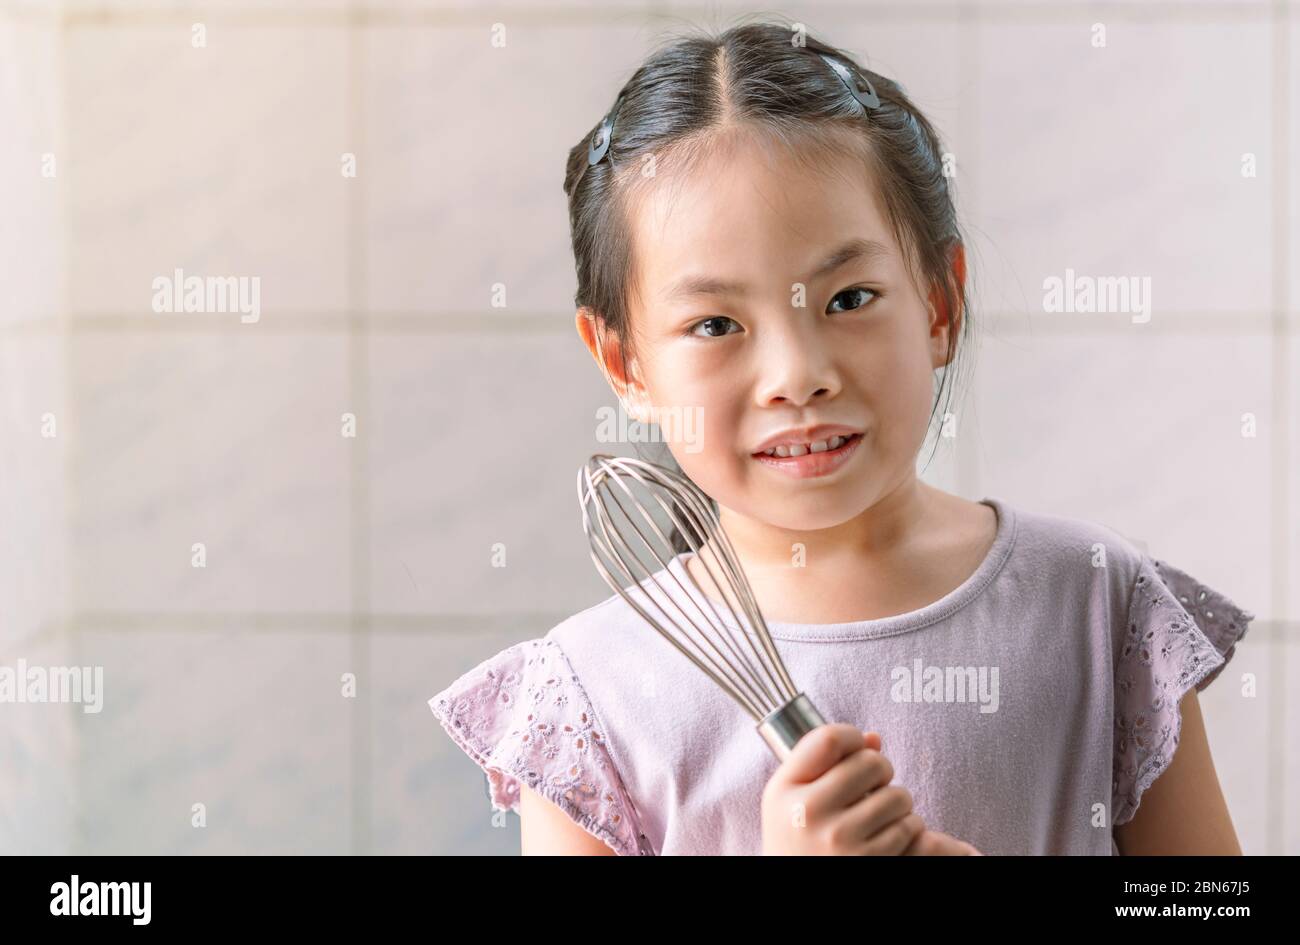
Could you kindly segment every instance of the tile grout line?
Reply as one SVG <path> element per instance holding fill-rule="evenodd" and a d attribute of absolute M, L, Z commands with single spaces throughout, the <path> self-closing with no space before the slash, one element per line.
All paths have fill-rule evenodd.
<path fill-rule="evenodd" d="M 367 335 L 448 335 L 506 331 L 538 335 L 572 333 L 572 315 L 562 311 L 538 310 L 521 315 L 469 310 L 453 311 L 370 312 L 359 310 L 352 312 L 281 312 L 279 322 L 264 317 L 258 324 L 258 333 L 293 335 L 341 334 L 353 332 L 355 322 L 361 322 Z M 160 321 L 153 315 L 93 314 L 71 315 L 64 313 L 54 318 L 34 318 L 0 324 L 0 337 L 66 333 L 74 336 L 108 334 L 182 335 L 237 334 L 248 330 L 238 323 L 222 323 L 218 317 L 195 316 L 192 321 Z M 1272 338 L 1279 330 L 1287 337 L 1295 332 L 1291 315 L 1300 326 L 1300 310 L 1291 312 L 1282 307 L 1280 328 L 1276 308 L 1271 304 L 1264 309 L 1214 312 L 1181 310 L 1143 326 L 1142 331 L 1173 336 L 1262 334 Z M 978 314 L 998 337 L 1036 338 L 1040 335 L 1121 336 L 1130 331 L 1130 315 L 1123 313 L 1051 313 L 984 309 Z M 978 298 L 972 300 L 972 310 L 978 308 Z"/>
<path fill-rule="evenodd" d="M 85 645 L 79 627 L 72 617 L 78 597 L 72 560 L 75 483 L 73 464 L 74 450 L 69 447 L 68 436 L 76 432 L 69 423 L 75 409 L 72 366 L 74 337 L 70 308 L 71 295 L 70 204 L 66 192 L 67 172 L 70 166 L 69 87 L 66 24 L 56 10 L 52 18 L 51 31 L 58 63 L 55 72 L 59 86 L 57 93 L 59 104 L 55 114 L 57 205 L 60 271 L 59 288 L 58 336 L 60 355 L 62 402 L 59 407 L 64 434 L 59 451 L 62 486 L 62 506 L 58 534 L 61 545 L 59 566 L 62 597 L 57 632 L 75 661 L 79 661 Z M 83 720 L 79 714 L 72 742 L 73 797 L 69 833 L 70 846 L 74 854 L 86 848 L 83 820 Z M 57 168 L 61 165 L 65 175 L 59 178 Z"/>
<path fill-rule="evenodd" d="M 352 855 L 369 855 L 371 845 L 370 793 L 372 733 L 371 729 L 373 677 L 371 670 L 369 560 L 368 438 L 372 433 L 368 403 L 368 348 L 365 320 L 361 313 L 366 293 L 361 226 L 366 216 L 362 181 L 369 169 L 364 146 L 363 84 L 365 51 L 359 0 L 353 0 L 348 9 L 349 91 L 347 147 L 356 160 L 356 177 L 341 179 L 349 191 L 346 203 L 349 220 L 347 244 L 349 313 L 348 320 L 349 375 L 355 436 L 351 440 L 350 564 L 352 608 L 350 637 L 352 662 L 358 689 L 355 696 L 352 739 Z"/>
<path fill-rule="evenodd" d="M 1284 0 L 1275 0 L 1271 6 L 1271 32 L 1273 59 L 1272 181 L 1274 186 L 1272 224 L 1273 248 L 1271 293 L 1273 298 L 1272 391 L 1273 433 L 1271 440 L 1272 468 L 1272 532 L 1271 604 L 1274 613 L 1285 613 L 1288 604 L 1289 542 L 1286 526 L 1290 521 L 1289 436 L 1289 397 L 1289 272 L 1288 261 L 1290 204 L 1287 172 L 1290 128 L 1288 109 L 1290 73 L 1290 21 Z M 1270 659 L 1270 704 L 1268 776 L 1266 790 L 1267 854 L 1281 855 L 1289 823 L 1282 782 L 1287 776 L 1284 762 L 1288 723 L 1286 709 L 1286 660 Z"/>
<path fill-rule="evenodd" d="M 1243 3 L 1239 1 L 1158 3 L 1140 0 L 1066 4 L 1048 0 L 1033 2 L 927 3 L 894 2 L 868 3 L 826 2 L 813 4 L 809 12 L 819 15 L 868 13 L 874 20 L 918 23 L 949 22 L 973 6 L 988 21 L 1037 25 L 1076 22 L 1102 15 L 1122 22 L 1198 23 L 1267 22 L 1270 6 L 1264 2 Z M 382 28 L 387 27 L 460 28 L 481 26 L 482 16 L 472 9 L 407 8 L 356 1 L 343 8 L 319 9 L 298 8 L 213 10 L 201 7 L 207 21 L 235 28 L 307 27 L 312 28 Z M 494 7 L 494 16 L 529 25 L 553 27 L 623 25 L 638 17 L 651 19 L 670 15 L 659 3 L 645 3 L 641 8 L 613 8 L 557 3 L 543 9 L 516 2 Z M 189 23 L 195 10 L 144 9 L 122 10 L 106 5 L 58 12 L 64 24 L 79 28 L 111 28 L 120 26 Z M 671 8 L 672 18 L 734 17 L 744 12 L 742 7 L 720 9 L 705 3 L 684 3 Z M 17 20 L 26 8 L 0 2 L 0 11 Z"/>
<path fill-rule="evenodd" d="M 301 634 L 319 637 L 336 634 L 351 635 L 354 621 L 353 613 L 279 613 L 248 611 L 211 612 L 85 611 L 44 619 L 34 631 L 0 645 L 0 664 L 17 658 L 24 652 L 97 633 L 162 634 L 173 637 L 202 633 L 259 636 L 278 634 Z M 497 613 L 399 613 L 361 614 L 361 619 L 372 632 L 447 638 L 474 638 L 484 634 L 506 634 L 514 626 L 553 627 L 574 612 L 568 610 Z M 1300 621 L 1292 628 L 1300 643 Z"/>

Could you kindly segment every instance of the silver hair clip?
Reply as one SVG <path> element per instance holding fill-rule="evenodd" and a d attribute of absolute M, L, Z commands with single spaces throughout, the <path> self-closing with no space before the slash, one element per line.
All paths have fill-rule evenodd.
<path fill-rule="evenodd" d="M 866 109 L 877 109 L 881 107 L 881 103 L 873 87 L 868 79 L 856 70 L 852 72 L 841 62 L 823 53 L 818 54 L 827 62 L 849 91 L 855 100 Z M 866 89 L 858 87 L 859 80 Z"/>
<path fill-rule="evenodd" d="M 620 95 L 610 112 L 605 116 L 589 143 L 588 156 L 588 167 L 593 166 L 600 162 L 608 151 L 611 143 L 614 125 L 619 108 L 624 96 Z"/>

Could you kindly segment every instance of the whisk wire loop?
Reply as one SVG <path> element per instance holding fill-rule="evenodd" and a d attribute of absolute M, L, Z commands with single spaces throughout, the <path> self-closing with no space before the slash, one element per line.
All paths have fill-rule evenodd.
<path fill-rule="evenodd" d="M 690 659 L 760 723 L 801 696 L 777 652 L 736 552 L 705 494 L 688 479 L 674 471 L 636 459 L 597 454 L 578 473 L 577 491 L 593 560 L 604 581 L 672 645 Z M 678 554 L 645 502 L 637 497 L 630 485 L 637 483 L 686 540 L 732 618 L 729 624 L 687 568 L 681 567 L 696 594 L 681 583 L 672 564 Z M 666 575 L 693 606 L 705 625 L 701 626 L 659 582 L 659 575 Z M 651 615 L 629 592 L 633 584 L 640 588 L 663 619 Z M 628 539 L 638 540 L 660 569 L 652 573 Z M 677 619 L 648 591 L 651 584 L 679 615 Z M 748 651 L 732 636 L 736 630 Z M 615 507 L 624 520 L 615 518 Z"/>

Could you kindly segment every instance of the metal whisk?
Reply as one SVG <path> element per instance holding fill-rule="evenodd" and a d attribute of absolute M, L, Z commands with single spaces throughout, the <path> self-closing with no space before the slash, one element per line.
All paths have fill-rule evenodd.
<path fill-rule="evenodd" d="M 643 460 L 596 454 L 578 472 L 578 495 L 594 564 L 604 580 L 652 626 L 755 718 L 757 730 L 779 759 L 784 760 L 801 737 L 825 721 L 806 695 L 798 691 L 776 650 L 740 562 L 707 496 L 683 475 Z M 728 624 L 685 566 L 680 569 L 695 592 L 688 591 L 669 564 L 678 554 L 653 515 L 656 507 L 683 536 L 720 595 L 733 623 Z M 632 585 L 638 587 L 657 616 L 631 596 Z M 660 581 L 680 589 L 680 596 L 665 591 Z M 698 623 L 683 604 L 689 605 L 703 619 Z M 648 495 L 648 501 L 636 496 L 636 487 Z M 659 592 L 658 599 L 650 593 L 650 584 Z"/>

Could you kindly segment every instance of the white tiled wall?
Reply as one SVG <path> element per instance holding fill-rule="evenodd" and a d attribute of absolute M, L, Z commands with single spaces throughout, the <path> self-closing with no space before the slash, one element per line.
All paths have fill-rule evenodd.
<path fill-rule="evenodd" d="M 517 852 L 518 819 L 491 816 L 480 771 L 439 729 L 425 701 L 477 662 L 608 595 L 591 568 L 572 495 L 576 466 L 595 449 L 595 411 L 614 402 L 572 329 L 574 279 L 562 185 L 564 157 L 666 28 L 725 26 L 756 8 L 744 2 L 472 3 L 462 0 L 0 1 L 0 535 L 0 660 L 103 665 L 105 710 L 0 705 L 0 849 L 10 852 Z M 1294 3 L 1138 0 L 1132 3 L 899 2 L 781 6 L 778 10 L 902 83 L 937 125 L 954 157 L 974 287 L 974 379 L 927 479 L 953 491 L 1107 523 L 1259 615 L 1231 668 L 1202 697 L 1218 773 L 1247 853 L 1300 853 L 1300 818 L 1284 800 L 1300 792 L 1300 496 L 1300 342 L 1300 119 L 1300 16 Z M 1146 325 L 1122 315 L 1044 314 L 1041 281 L 1065 273 L 1150 276 L 1154 311 Z M 260 277 L 261 317 L 153 313 L 151 281 L 174 271 Z M 490 566 L 495 542 L 506 547 L 508 569 Z M 190 45 L 194 23 L 206 28 L 206 49 Z M 493 24 L 505 25 L 506 46 L 489 45 Z M 41 177 L 43 155 L 54 154 L 57 175 Z M 1258 436 L 1242 436 L 1243 414 L 1254 415 Z"/>
<path fill-rule="evenodd" d="M 66 118 L 68 125 L 70 310 L 88 320 L 150 311 L 153 278 L 179 268 L 188 273 L 234 273 L 260 276 L 264 311 L 306 313 L 339 311 L 346 298 L 349 187 L 358 183 L 340 175 L 340 155 L 349 150 L 349 32 L 341 25 L 208 25 L 207 48 L 195 50 L 183 23 L 125 20 L 109 22 L 75 20 L 66 29 Z"/>
<path fill-rule="evenodd" d="M 341 417 L 351 406 L 346 333 L 275 331 L 244 325 L 245 331 L 76 330 L 69 344 L 70 390 L 76 407 L 69 458 L 74 489 L 70 519 L 72 581 L 79 610 L 95 612 L 262 613 L 349 613 L 351 606 L 351 454 L 357 441 L 341 436 Z M 202 544 L 207 566 L 193 568 L 194 544 Z"/>
<path fill-rule="evenodd" d="M 342 674 L 355 670 L 348 631 L 305 621 L 301 627 L 266 627 L 237 614 L 199 626 L 160 621 L 85 621 L 79 632 L 79 661 L 103 667 L 105 682 L 104 710 L 79 718 L 81 803 L 78 812 L 78 851 L 93 854 L 348 853 L 353 843 L 354 752 L 366 742 L 352 730 L 359 722 L 352 703 L 340 697 Z"/>
<path fill-rule="evenodd" d="M 69 168 L 62 162 L 64 125 L 61 111 L 63 52 L 58 17 L 39 7 L 0 17 L 0 252 L 0 665 L 15 666 L 20 657 L 35 665 L 68 664 L 71 651 L 67 617 L 73 606 L 69 595 L 66 523 L 68 508 L 67 469 L 72 408 L 67 395 L 68 369 L 62 318 L 65 301 L 63 208 Z M 69 705 L 5 703 L 0 712 L 0 851 L 67 850 L 75 841 L 77 722 Z"/>

